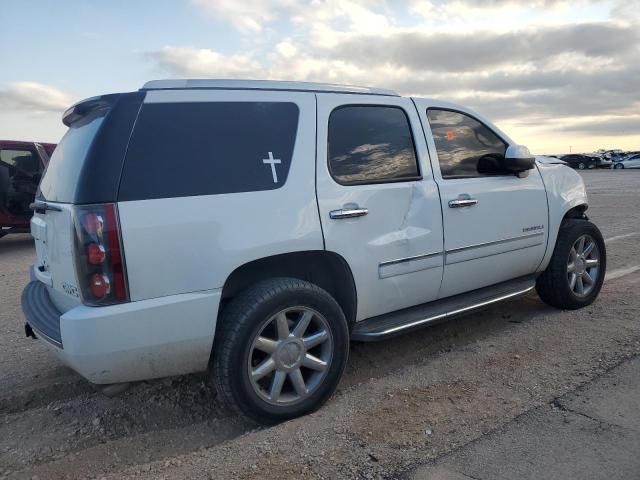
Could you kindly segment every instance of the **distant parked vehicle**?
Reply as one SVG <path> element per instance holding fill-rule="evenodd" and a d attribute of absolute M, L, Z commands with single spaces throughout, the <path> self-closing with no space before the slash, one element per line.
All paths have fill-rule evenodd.
<path fill-rule="evenodd" d="M 599 158 L 591 156 L 582 154 L 567 154 L 559 158 L 566 162 L 573 168 L 581 170 L 588 169 L 592 169 L 597 167 L 599 163 Z"/>
<path fill-rule="evenodd" d="M 56 146 L 55 144 L 29 142 L 7 141 L 0 140 L 0 238 L 10 233 L 28 233 L 30 219 L 32 215 L 29 205 L 33 202 L 39 183 L 50 157 Z"/>
<path fill-rule="evenodd" d="M 640 168 L 640 153 L 636 153 L 622 159 L 613 163 L 613 167 L 611 167 L 615 169 L 636 168 Z"/>
<path fill-rule="evenodd" d="M 596 158 L 597 162 L 597 168 L 611 168 L 613 164 L 613 160 L 612 160 L 611 156 L 606 155 L 601 153 L 596 153 L 594 154 L 588 155 L 588 156 Z"/>

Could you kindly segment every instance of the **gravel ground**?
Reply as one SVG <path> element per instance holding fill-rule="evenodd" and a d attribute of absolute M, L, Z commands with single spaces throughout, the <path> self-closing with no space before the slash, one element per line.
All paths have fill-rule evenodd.
<path fill-rule="evenodd" d="M 38 343 L 24 337 L 19 298 L 35 253 L 29 236 L 16 234 L 0 241 L 0 478 L 265 478 L 398 478 L 417 465 L 436 460 L 504 426 L 512 420 L 598 378 L 610 368 L 640 355 L 640 298 L 628 294 L 640 286 L 640 275 L 632 268 L 640 266 L 640 171 L 588 171 L 583 174 L 588 186 L 591 207 L 588 212 L 608 240 L 609 276 L 598 302 L 578 312 L 562 312 L 546 306 L 533 294 L 456 320 L 379 344 L 353 344 L 347 371 L 336 394 L 323 409 L 309 416 L 263 430 L 227 413 L 218 402 L 204 374 L 141 383 L 116 398 L 106 398 L 56 360 Z"/>

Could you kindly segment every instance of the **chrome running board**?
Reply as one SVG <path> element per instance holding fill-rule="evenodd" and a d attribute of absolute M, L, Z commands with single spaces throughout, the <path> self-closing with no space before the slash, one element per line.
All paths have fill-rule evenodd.
<path fill-rule="evenodd" d="M 494 303 L 524 295 L 534 288 L 536 276 L 527 276 L 480 289 L 382 315 L 357 322 L 352 330 L 351 339 L 357 341 L 377 341 L 398 335 L 488 306 Z"/>

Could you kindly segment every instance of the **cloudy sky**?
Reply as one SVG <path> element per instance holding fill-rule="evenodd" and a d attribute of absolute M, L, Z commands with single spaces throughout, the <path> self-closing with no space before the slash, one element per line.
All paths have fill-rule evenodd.
<path fill-rule="evenodd" d="M 57 142 L 65 130 L 60 120 L 62 111 L 75 100 L 103 93 L 137 90 L 148 79 L 176 77 L 244 78 L 325 81 L 391 88 L 408 95 L 444 98 L 471 106 L 491 118 L 515 139 L 538 153 L 561 153 L 609 148 L 640 149 L 640 0 L 206 0 L 90 1 L 2 0 L 0 41 L 0 138 Z"/>

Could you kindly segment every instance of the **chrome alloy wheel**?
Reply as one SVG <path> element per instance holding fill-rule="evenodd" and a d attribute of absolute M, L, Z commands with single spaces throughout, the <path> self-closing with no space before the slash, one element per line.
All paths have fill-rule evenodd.
<path fill-rule="evenodd" d="M 320 313 L 307 307 L 292 307 L 281 311 L 265 321 L 258 331 L 252 342 L 248 358 L 248 373 L 251 385 L 255 393 L 263 400 L 274 405 L 291 405 L 301 402 L 314 392 L 321 385 L 328 370 L 333 356 L 333 341 L 328 322 Z"/>
<path fill-rule="evenodd" d="M 576 295 L 582 297 L 589 295 L 595 286 L 600 274 L 600 254 L 599 249 L 594 239 L 589 235 L 581 235 L 574 243 L 570 251 L 567 266 L 567 277 L 571 291 Z"/>

